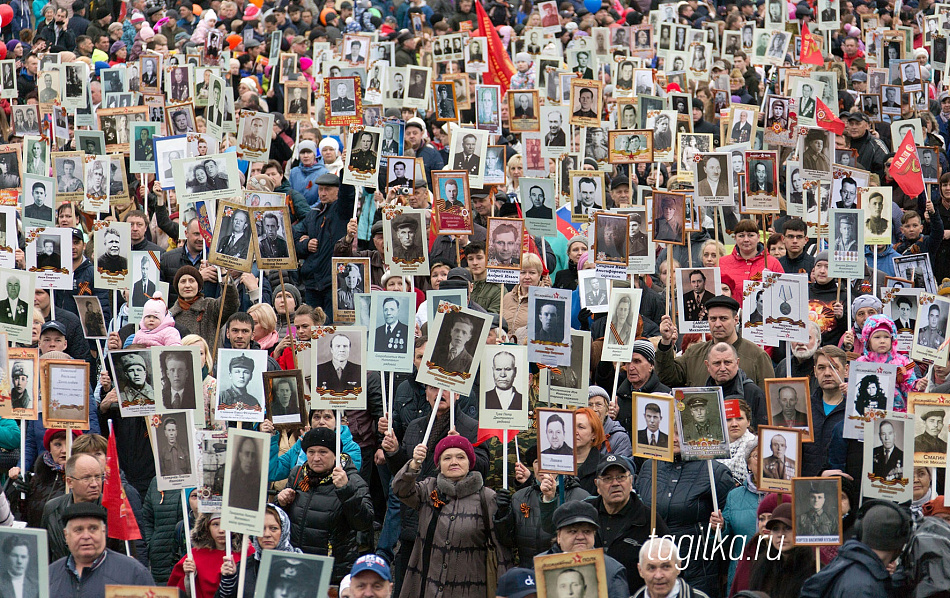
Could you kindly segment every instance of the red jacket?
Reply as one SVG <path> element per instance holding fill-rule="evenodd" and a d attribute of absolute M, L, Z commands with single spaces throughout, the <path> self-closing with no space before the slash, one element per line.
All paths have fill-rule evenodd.
<path fill-rule="evenodd" d="M 843 59 L 846 64 L 847 68 L 850 69 L 854 60 L 860 58 L 864 59 L 865 55 L 862 50 L 858 49 L 858 50 L 853 56 L 849 56 L 845 53 L 843 55 Z"/>
<path fill-rule="evenodd" d="M 729 284 L 733 298 L 741 298 L 744 280 L 759 280 L 764 269 L 768 269 L 774 272 L 784 273 L 782 266 L 777 259 L 766 253 L 764 244 L 758 243 L 758 253 L 753 258 L 746 260 L 739 255 L 738 248 L 734 248 L 733 252 L 721 258 L 719 264 L 723 282 Z"/>

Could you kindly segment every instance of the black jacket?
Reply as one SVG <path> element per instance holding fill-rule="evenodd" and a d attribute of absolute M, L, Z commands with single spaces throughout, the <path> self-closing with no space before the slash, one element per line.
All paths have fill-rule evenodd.
<path fill-rule="evenodd" d="M 287 487 L 296 491 L 294 502 L 285 508 L 291 521 L 291 543 L 307 554 L 327 555 L 332 546 L 334 562 L 331 584 L 338 584 L 349 572 L 358 555 L 356 532 L 364 532 L 373 530 L 373 506 L 368 487 L 347 456 L 343 454 L 341 461 L 349 480 L 343 488 L 335 488 L 329 475 L 323 478 L 308 475 L 311 471 L 306 464 L 293 468 L 289 475 Z"/>
<path fill-rule="evenodd" d="M 347 224 L 352 215 L 355 198 L 355 188 L 351 185 L 342 185 L 339 189 L 338 200 L 322 209 L 315 208 L 300 222 L 293 227 L 295 248 L 300 266 L 300 290 L 309 289 L 317 291 L 327 291 L 331 285 L 331 260 L 335 242 L 345 235 Z M 312 252 L 308 249 L 309 239 L 318 239 L 316 251 Z"/>
<path fill-rule="evenodd" d="M 619 411 L 618 415 L 615 419 L 628 431 L 635 432 L 637 428 L 633 427 L 633 416 L 632 393 L 635 391 L 629 381 L 625 378 L 618 386 L 617 392 Z M 660 382 L 655 369 L 650 377 L 641 389 L 636 390 L 636 392 L 648 394 L 659 393 L 670 394 L 672 389 Z"/>
<path fill-rule="evenodd" d="M 862 137 L 851 139 L 851 148 L 857 151 L 858 161 L 867 169 L 872 173 L 877 174 L 883 178 L 886 160 L 890 157 L 891 153 L 881 140 L 875 138 L 868 132 Z"/>
<path fill-rule="evenodd" d="M 197 268 L 200 266 L 201 259 L 199 255 L 197 262 L 193 262 L 188 256 L 188 251 L 187 246 L 183 246 L 167 252 L 162 255 L 160 259 L 160 274 L 161 280 L 169 284 L 169 296 L 168 305 L 170 306 L 176 302 L 178 297 L 177 291 L 174 287 L 173 282 L 178 270 L 184 266 L 193 266 Z"/>
<path fill-rule="evenodd" d="M 530 485 L 515 492 L 511 500 L 511 508 L 505 512 L 503 518 L 494 520 L 500 542 L 517 549 L 517 561 L 521 567 L 533 568 L 533 557 L 551 548 L 555 537 L 550 527 L 544 529 L 542 523 L 544 507 L 538 481 L 532 476 Z M 590 495 L 579 486 L 574 476 L 565 476 L 565 501 L 585 500 Z M 556 501 L 551 504 L 551 512 L 557 505 Z"/>
<path fill-rule="evenodd" d="M 825 415 L 822 389 L 814 383 L 811 394 L 812 428 L 813 442 L 802 442 L 802 463 L 801 476 L 806 477 L 818 476 L 826 467 L 830 446 L 832 442 L 834 429 L 844 430 L 840 426 L 845 420 L 846 402 L 843 397 L 841 403 L 834 407 L 829 415 Z"/>
<path fill-rule="evenodd" d="M 736 376 L 722 385 L 724 400 L 735 399 L 743 399 L 750 407 L 752 411 L 752 419 L 751 423 L 754 429 L 760 425 L 768 425 L 766 397 L 764 391 L 759 387 L 739 369 Z M 710 387 L 719 386 L 710 376 L 705 385 Z"/>
<path fill-rule="evenodd" d="M 840 549 L 835 560 L 806 581 L 800 594 L 804 598 L 886 598 L 895 594 L 890 575 L 880 558 L 866 545 L 857 540 L 853 539 L 847 541 Z"/>

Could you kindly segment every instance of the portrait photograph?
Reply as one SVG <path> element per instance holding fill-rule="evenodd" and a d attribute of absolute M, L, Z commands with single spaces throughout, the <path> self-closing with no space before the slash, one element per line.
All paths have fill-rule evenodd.
<path fill-rule="evenodd" d="M 759 448 L 758 479 L 762 488 L 771 492 L 787 493 L 791 491 L 792 478 L 797 477 L 801 470 L 801 432 L 798 430 L 768 426 L 758 426 Z"/>
<path fill-rule="evenodd" d="M 849 364 L 845 426 L 843 432 L 843 437 L 856 440 L 863 439 L 866 422 L 878 415 L 883 416 L 885 411 L 893 410 L 894 394 L 888 391 L 896 382 L 896 366 L 892 364 L 872 364 L 852 361 Z"/>
<path fill-rule="evenodd" d="M 359 124 L 361 117 L 361 91 L 357 77 L 327 77 L 325 85 L 327 126 L 345 126 L 349 124 Z"/>
<path fill-rule="evenodd" d="M 39 137 L 25 137 L 23 147 L 23 170 L 24 174 L 46 177 L 50 174 L 50 165 L 49 147 L 46 141 Z"/>
<path fill-rule="evenodd" d="M 721 278 L 720 271 L 716 268 L 694 268 L 684 267 L 676 270 L 675 274 L 677 278 L 676 295 L 679 317 L 678 328 L 688 333 L 709 333 L 706 303 L 716 296 L 721 294 Z"/>
<path fill-rule="evenodd" d="M 441 307 L 436 312 L 435 318 L 428 323 L 430 341 L 427 345 L 417 375 L 417 382 L 436 386 L 450 392 L 465 394 L 470 392 L 474 381 L 472 376 L 468 376 L 476 371 L 491 325 L 491 316 L 467 308 Z"/>
<path fill-rule="evenodd" d="M 673 394 L 676 401 L 675 413 L 677 420 L 676 425 L 682 456 L 685 460 L 694 460 L 714 458 L 724 458 L 729 455 L 724 407 L 721 387 L 697 387 L 686 389 L 676 389 Z"/>
<path fill-rule="evenodd" d="M 20 196 L 20 204 L 23 221 L 26 226 L 41 227 L 48 227 L 53 226 L 53 210 L 52 206 L 55 198 L 55 181 L 52 177 L 29 174 L 25 174 L 23 178 L 23 190 Z"/>
<path fill-rule="evenodd" d="M 266 407 L 265 418 L 272 421 L 276 429 L 291 430 L 296 430 L 307 424 L 309 410 L 307 403 L 303 376 L 301 369 L 263 372 Z"/>
<path fill-rule="evenodd" d="M 500 88 L 495 85 L 475 85 L 475 92 L 476 100 L 475 121 L 476 128 L 489 131 L 494 134 L 501 134 Z"/>
<path fill-rule="evenodd" d="M 415 158 L 410 158 L 390 156 L 387 161 L 387 187 L 394 187 L 398 189 L 406 189 L 411 191 L 414 187 L 415 175 Z"/>
<path fill-rule="evenodd" d="M 425 109 L 429 102 L 429 94 L 431 87 L 429 83 L 432 73 L 431 69 L 425 67 L 407 66 L 407 73 L 408 85 L 405 92 L 405 97 L 403 103 L 406 107 Z M 461 44 L 459 47 L 459 54 L 461 54 Z"/>
<path fill-rule="evenodd" d="M 829 477 L 808 477 L 798 478 L 792 481 L 793 532 L 795 545 L 820 546 L 837 546 L 843 543 L 842 520 L 840 513 L 841 478 L 836 476 Z"/>
<path fill-rule="evenodd" d="M 285 81 L 285 105 L 284 115 L 287 120 L 293 122 L 301 122 L 310 119 L 311 97 L 311 91 L 309 84 L 306 80 Z"/>
<path fill-rule="evenodd" d="M 685 244 L 686 195 L 682 193 L 661 192 L 654 192 L 652 196 L 653 228 L 653 242 L 681 245 Z"/>
<path fill-rule="evenodd" d="M 572 220 L 576 222 L 584 222 L 591 218 L 595 212 L 603 209 L 605 205 L 606 193 L 604 173 L 599 171 L 570 171 L 571 214 Z"/>
<path fill-rule="evenodd" d="M 194 70 L 194 66 L 188 64 L 179 66 L 171 66 L 166 68 L 165 91 L 169 102 L 178 104 L 193 101 L 195 93 Z"/>
<path fill-rule="evenodd" d="M 165 350 L 152 352 L 151 357 L 151 371 L 155 372 L 154 384 L 157 413 L 162 413 L 186 410 L 193 411 L 197 409 L 203 397 L 200 354 L 194 347 L 170 347 Z M 204 425 L 204 409 L 198 409 L 195 414 L 196 424 Z"/>
<path fill-rule="evenodd" d="M 95 287 L 112 289 L 127 288 L 130 278 L 130 270 L 128 260 L 128 249 L 131 245 L 131 225 L 126 222 L 112 222 L 105 226 L 99 227 L 94 231 L 93 236 L 96 250 L 95 255 Z"/>
<path fill-rule="evenodd" d="M 267 353 L 262 350 L 242 350 L 221 348 L 218 352 L 216 363 L 218 382 L 214 418 L 220 421 L 262 422 L 264 418 L 264 392 L 261 374 L 267 370 Z"/>
<path fill-rule="evenodd" d="M 488 217 L 487 230 L 487 265 L 489 269 L 509 269 L 521 272 L 522 242 L 524 223 L 521 219 L 500 218 Z"/>
<path fill-rule="evenodd" d="M 919 304 L 913 345 L 911 355 L 913 359 L 930 359 L 936 361 L 947 358 L 947 347 L 941 347 L 948 334 L 947 328 L 950 311 L 950 300 L 942 296 L 937 296 L 926 293 L 921 293 L 918 300 Z"/>
<path fill-rule="evenodd" d="M 90 366 L 88 362 L 76 360 L 62 360 L 48 359 L 41 362 L 41 384 L 44 389 L 42 409 L 44 426 L 68 429 L 89 430 L 89 403 L 87 387 Z"/>
<path fill-rule="evenodd" d="M 767 399 L 768 419 L 771 426 L 801 430 L 803 442 L 812 442 L 812 421 L 809 379 L 805 378 L 784 378 L 766 379 L 765 384 L 765 389 Z"/>
<path fill-rule="evenodd" d="M 0 268 L 0 330 L 6 335 L 9 342 L 26 343 L 23 339 L 31 337 L 32 321 L 34 281 L 33 276 L 22 270 Z"/>
<path fill-rule="evenodd" d="M 930 261 L 926 255 L 918 254 L 910 254 L 912 255 L 895 256 L 894 261 L 895 276 L 914 281 L 914 285 L 924 289 L 929 293 L 937 293 L 937 286 Z"/>
<path fill-rule="evenodd" d="M 124 417 L 153 415 L 156 411 L 154 387 L 156 383 L 153 375 L 151 351 L 145 349 L 113 351 L 109 353 L 115 377 L 120 409 Z"/>
<path fill-rule="evenodd" d="M 21 167 L 21 148 L 20 144 L 0 144 L 0 186 L 6 189 L 15 189 L 20 187 L 22 174 Z"/>
<path fill-rule="evenodd" d="M 744 170 L 746 174 L 745 178 L 745 206 L 748 211 L 770 213 L 778 209 L 779 205 L 778 196 L 778 155 L 776 151 L 747 151 L 744 158 L 745 162 Z"/>
<path fill-rule="evenodd" d="M 158 414 L 147 419 L 156 471 L 157 484 L 161 491 L 179 490 L 194 487 L 199 482 L 199 473 L 196 463 L 196 447 L 194 433 L 193 411 L 173 411 Z"/>
<path fill-rule="evenodd" d="M 757 129 L 758 115 L 758 111 L 737 105 L 732 105 L 729 111 L 729 124 L 727 139 L 729 144 L 747 143 L 751 144 L 754 139 Z"/>
<path fill-rule="evenodd" d="M 897 330 L 896 343 L 897 352 L 910 353 L 913 341 L 918 313 L 918 296 L 923 289 L 911 288 L 909 282 L 904 288 L 896 287 L 883 291 L 882 296 L 884 300 L 884 314 L 893 320 Z"/>
<path fill-rule="evenodd" d="M 904 92 L 911 92 L 920 91 L 922 86 L 920 64 L 916 61 L 905 62 L 901 64 L 899 68 L 901 80 L 901 84 Z"/>
<path fill-rule="evenodd" d="M 865 218 L 863 223 L 865 243 L 869 245 L 889 245 L 891 241 L 892 221 L 891 217 L 892 191 L 891 187 L 872 187 L 860 190 L 858 207 L 864 210 Z"/>
<path fill-rule="evenodd" d="M 370 303 L 370 321 L 364 324 L 370 328 L 369 343 L 370 365 L 371 369 L 410 373 L 413 367 L 414 333 L 414 310 L 415 303 L 411 293 L 387 292 L 385 293 L 372 293 Z"/>
<path fill-rule="evenodd" d="M 316 366 L 311 397 L 311 408 L 316 409 L 366 409 L 367 388 L 366 381 L 367 333 L 366 328 L 357 326 L 329 328 L 320 336 L 316 337 L 315 347 L 316 359 Z"/>
<path fill-rule="evenodd" d="M 706 153 L 697 154 L 698 160 L 691 163 L 694 179 L 697 183 L 695 197 L 697 205 L 705 205 L 714 206 L 734 204 L 733 191 L 734 186 L 732 172 L 730 165 L 731 156 L 726 153 Z"/>
<path fill-rule="evenodd" d="M 528 360 L 526 347 L 515 345 L 497 345 L 485 347 L 482 355 L 480 376 L 482 381 L 479 398 L 480 402 L 479 412 L 485 426 L 493 429 L 514 430 L 525 430 L 529 428 L 528 405 Z"/>
<path fill-rule="evenodd" d="M 194 105 L 190 103 L 178 105 L 169 105 L 164 108 L 165 116 L 166 132 L 171 136 L 182 135 L 197 132 Z M 107 136 L 107 145 L 108 143 L 108 134 Z"/>
<path fill-rule="evenodd" d="M 264 523 L 270 436 L 264 433 L 230 427 L 228 432 L 221 517 L 221 525 L 232 532 L 251 534 L 259 534 L 263 532 Z"/>
<path fill-rule="evenodd" d="M 916 146 L 924 146 L 924 132 L 921 123 L 919 119 L 911 120 L 894 120 L 890 125 L 892 151 L 896 152 L 900 145 L 910 132 Z"/>
<path fill-rule="evenodd" d="M 593 251 L 595 263 L 602 264 L 626 266 L 629 253 L 628 246 L 629 234 L 628 236 L 629 226 L 628 216 L 602 212 L 594 212 L 594 225 L 595 235 Z"/>
<path fill-rule="evenodd" d="M 633 350 L 633 342 L 636 336 L 637 321 L 643 292 L 639 289 L 613 287 L 609 299 L 607 330 L 605 334 L 602 359 L 611 361 L 630 362 Z"/>
<path fill-rule="evenodd" d="M 360 65 L 366 63 L 372 38 L 369 36 L 347 34 L 343 41 L 343 59 L 351 65 Z"/>
<path fill-rule="evenodd" d="M 86 107 L 89 95 L 87 89 L 90 78 L 88 74 L 89 67 L 84 63 L 80 62 L 74 62 L 65 64 L 65 79 L 64 94 L 62 102 L 63 107 L 72 110 Z"/>
<path fill-rule="evenodd" d="M 50 598 L 49 587 L 49 566 L 48 537 L 45 529 L 0 527 L 0 560 L 4 565 L 0 572 L 0 593 L 14 597 L 18 595 L 14 588 L 22 588 L 20 596 L 24 598 Z"/>
<path fill-rule="evenodd" d="M 574 415 L 573 411 L 561 409 L 536 408 L 534 413 L 538 420 L 538 473 L 576 475 L 576 459 L 573 448 L 574 440 Z"/>
<path fill-rule="evenodd" d="M 438 234 L 461 235 L 473 234 L 472 210 L 470 205 L 469 176 L 467 171 L 442 170 L 432 172 L 433 201 L 434 211 L 433 220 Z"/>
<path fill-rule="evenodd" d="M 58 69 L 37 73 L 36 79 L 36 92 L 37 90 L 40 105 L 51 105 L 56 102 L 62 102 L 62 71 Z"/>
<path fill-rule="evenodd" d="M 945 467 L 947 452 L 948 428 L 948 412 L 950 408 L 944 405 L 940 394 L 930 394 L 916 393 L 911 396 L 912 411 L 914 415 L 914 465 L 925 467 Z"/>
<path fill-rule="evenodd" d="M 292 238 L 292 230 L 290 224 L 289 207 L 284 205 L 273 206 L 252 207 L 249 211 L 249 218 L 257 225 L 249 227 L 252 235 L 252 245 L 255 249 L 258 267 L 267 270 L 279 270 L 296 269 L 297 265 L 296 252 Z"/>
<path fill-rule="evenodd" d="M 269 156 L 275 118 L 273 114 L 241 110 L 239 116 L 238 145 L 237 152 L 239 158 L 249 161 L 259 161 L 266 160 Z"/>
<path fill-rule="evenodd" d="M 424 234 L 426 230 L 426 223 L 424 211 L 407 208 L 397 208 L 401 211 L 391 216 L 384 212 L 383 222 L 384 244 L 390 250 L 385 252 L 385 259 L 392 272 L 399 275 L 423 275 L 429 271 L 428 262 L 428 246 Z"/>
<path fill-rule="evenodd" d="M 14 135 L 20 137 L 40 135 L 38 106 L 34 105 L 11 105 L 13 128 Z"/>
<path fill-rule="evenodd" d="M 16 61 L 12 59 L 0 60 L 0 97 L 9 99 L 17 97 L 18 93 L 18 86 L 16 68 Z"/>
<path fill-rule="evenodd" d="M 557 202 L 555 190 L 555 180 L 548 178 L 532 178 L 522 177 L 520 184 L 527 190 L 528 200 L 523 206 L 524 210 L 523 214 L 526 227 L 531 234 L 537 236 L 548 236 L 556 233 L 556 216 Z"/>
<path fill-rule="evenodd" d="M 881 94 L 867 94 L 863 93 L 858 95 L 860 104 L 863 113 L 867 115 L 871 122 L 878 123 L 882 122 L 882 115 Z"/>
<path fill-rule="evenodd" d="M 53 175 L 56 180 L 56 198 L 61 201 L 81 201 L 84 197 L 84 157 L 82 152 L 76 151 L 72 152 L 52 152 Z"/>
<path fill-rule="evenodd" d="M 653 130 L 609 130 L 608 135 L 608 144 L 609 150 L 607 161 L 611 164 L 621 164 L 652 163 L 654 158 L 653 147 Z"/>
<path fill-rule="evenodd" d="M 674 400 L 670 397 L 648 394 L 632 393 L 634 415 L 636 419 L 636 433 L 634 437 L 634 456 L 639 457 L 657 459 L 670 462 L 673 460 L 673 444 L 671 440 L 674 433 L 673 425 L 674 421 L 673 411 L 674 407 Z"/>
<path fill-rule="evenodd" d="M 375 188 L 378 184 L 377 175 L 380 162 L 379 148 L 383 130 L 379 127 L 366 127 L 359 131 L 353 131 L 349 132 L 347 147 L 353 149 L 346 155 L 346 163 L 343 170 L 343 184 L 363 185 Z"/>
<path fill-rule="evenodd" d="M 254 595 L 264 598 L 276 598 L 296 596 L 304 587 L 308 593 L 313 592 L 318 595 L 322 595 L 328 591 L 333 569 L 333 558 L 331 557 L 271 550 L 263 550 L 255 588 Z M 382 558 L 375 555 L 369 555 L 360 558 L 382 561 Z"/>
<path fill-rule="evenodd" d="M 679 167 L 684 173 L 688 173 L 691 178 L 695 177 L 694 170 L 694 166 L 702 155 L 713 151 L 713 137 L 711 133 L 707 134 L 682 132 L 684 131 L 679 126 L 685 123 L 677 123 L 677 147 L 679 151 Z"/>
<path fill-rule="evenodd" d="M 453 171 L 467 171 L 470 186 L 474 188 L 483 188 L 485 162 L 484 158 L 490 137 L 488 131 L 478 130 L 465 128 L 456 130 L 452 136 L 448 163 Z"/>
<path fill-rule="evenodd" d="M 920 162 L 921 172 L 925 183 L 935 184 L 938 182 L 939 160 L 936 148 L 923 146 L 919 146 L 917 150 Z"/>
<path fill-rule="evenodd" d="M 436 120 L 442 122 L 458 122 L 459 119 L 455 85 L 452 81 L 436 81 L 432 83 L 436 107 Z"/>
<path fill-rule="evenodd" d="M 90 296 L 76 296 L 75 299 L 83 333 L 88 339 L 104 339 L 108 336 L 105 324 L 103 311 L 99 298 L 94 295 Z M 0 310 L 3 309 L 2 301 L 0 301 Z"/>
<path fill-rule="evenodd" d="M 160 85 L 161 68 L 162 56 L 158 54 L 145 54 L 139 58 L 140 66 L 140 79 L 139 88 L 140 92 L 145 93 L 157 94 L 161 92 Z"/>
<path fill-rule="evenodd" d="M 597 276 L 596 270 L 586 270 L 578 271 L 578 285 L 581 307 L 587 309 L 593 313 L 603 313 L 608 311 L 609 304 L 608 301 L 608 280 L 604 278 Z"/>
<path fill-rule="evenodd" d="M 333 312 L 332 318 L 334 322 L 341 322 L 350 323 L 354 322 L 356 306 L 356 294 L 370 292 L 370 263 L 369 258 L 332 258 L 332 275 Z"/>
<path fill-rule="evenodd" d="M 603 550 L 594 549 L 565 554 L 539 555 L 534 565 L 537 588 L 537 596 L 545 598 L 562 598 L 569 587 L 571 596 L 578 598 L 594 598 L 605 595 L 607 591 L 607 579 Z"/>
<path fill-rule="evenodd" d="M 791 98 L 776 96 L 770 96 L 767 100 L 765 119 L 764 138 L 767 143 L 788 144 L 790 135 L 788 133 L 791 126 L 789 115 Z"/>
<path fill-rule="evenodd" d="M 167 160 L 171 162 L 173 186 L 181 196 L 188 195 L 188 199 L 193 202 L 241 197 L 240 176 L 236 151 L 200 157 L 183 157 L 176 159 L 170 154 L 177 153 L 178 149 L 167 149 L 167 156 L 163 158 L 163 152 L 156 147 L 156 153 L 160 160 Z M 187 148 L 187 135 L 181 140 L 182 157 Z M 216 224 L 222 221 L 216 218 Z"/>
<path fill-rule="evenodd" d="M 132 251 L 130 259 L 131 293 L 128 298 L 130 318 L 141 319 L 145 303 L 160 289 L 159 276 L 159 256 L 157 251 Z"/>
<path fill-rule="evenodd" d="M 512 90 L 507 94 L 509 115 L 509 129 L 513 132 L 535 132 L 540 131 L 539 94 L 538 90 Z"/>
<path fill-rule="evenodd" d="M 877 498 L 902 502 L 913 499 L 914 414 L 891 412 L 883 417 L 872 420 L 865 426 L 864 437 L 864 463 L 870 464 L 870 471 L 862 479 L 862 494 L 868 498 Z"/>
<path fill-rule="evenodd" d="M 570 123 L 577 126 L 588 127 L 600 127 L 603 101 L 602 92 L 602 82 L 584 78 L 576 78 L 571 80 L 570 87 Z"/>

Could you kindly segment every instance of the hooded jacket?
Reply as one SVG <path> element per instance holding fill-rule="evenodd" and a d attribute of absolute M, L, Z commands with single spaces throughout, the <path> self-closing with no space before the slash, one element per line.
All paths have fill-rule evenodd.
<path fill-rule="evenodd" d="M 309 166 L 304 166 L 302 163 L 291 169 L 289 176 L 290 185 L 293 189 L 302 194 L 311 207 L 316 205 L 319 201 L 318 186 L 316 183 L 316 179 L 326 172 L 326 168 L 320 160 Z"/>
<path fill-rule="evenodd" d="M 806 581 L 801 592 L 802 598 L 888 598 L 894 595 L 891 578 L 882 561 L 869 547 L 858 540 L 853 539 L 847 541 L 840 549 L 836 559 Z"/>
<path fill-rule="evenodd" d="M 292 468 L 301 466 L 306 463 L 306 454 L 301 447 L 302 437 L 293 444 L 290 449 L 283 454 L 279 454 L 280 440 L 280 434 L 273 434 L 271 438 L 269 468 L 269 483 L 287 479 Z M 357 470 L 361 468 L 362 458 L 360 448 L 353 440 L 349 427 L 344 425 L 341 430 L 341 451 L 349 456 Z"/>
<path fill-rule="evenodd" d="M 153 330 L 147 330 L 143 327 L 135 334 L 133 343 L 144 345 L 148 347 L 159 346 L 181 346 L 181 336 L 179 331 L 175 327 L 175 319 L 167 312 L 159 325 Z"/>

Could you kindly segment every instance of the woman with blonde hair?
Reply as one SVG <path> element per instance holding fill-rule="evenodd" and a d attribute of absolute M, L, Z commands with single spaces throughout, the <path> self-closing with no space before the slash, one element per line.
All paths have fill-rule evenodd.
<path fill-rule="evenodd" d="M 276 313 L 271 305 L 266 303 L 259 303 L 251 306 L 246 312 L 253 318 L 255 323 L 253 333 L 253 340 L 257 342 L 262 349 L 270 351 L 279 341 L 279 336 L 276 330 L 277 326 L 277 318 Z"/>
<path fill-rule="evenodd" d="M 503 296 L 501 307 L 501 315 L 508 322 L 508 330 L 515 331 L 515 336 L 527 338 L 523 333 L 519 334 L 519 329 L 527 327 L 528 321 L 528 289 L 533 286 L 551 286 L 548 280 L 541 281 L 544 276 L 544 267 L 539 257 L 533 253 L 527 253 L 522 256 L 520 280 L 519 284 Z"/>
<path fill-rule="evenodd" d="M 509 193 L 513 193 L 518 194 L 520 188 L 519 181 L 524 172 L 523 159 L 520 154 L 516 154 L 509 159 L 507 165 L 507 171 L 508 189 Z"/>
<path fill-rule="evenodd" d="M 199 349 L 202 372 L 202 386 L 204 399 L 206 428 L 211 429 L 226 430 L 226 423 L 214 420 L 214 407 L 217 388 L 217 381 L 211 374 L 214 370 L 213 356 L 206 341 L 200 335 L 190 334 L 182 338 L 182 346 L 195 346 Z"/>
<path fill-rule="evenodd" d="M 726 253 L 724 245 L 716 239 L 709 239 L 701 246 L 701 258 L 703 267 L 718 267 L 720 258 L 722 258 Z"/>

